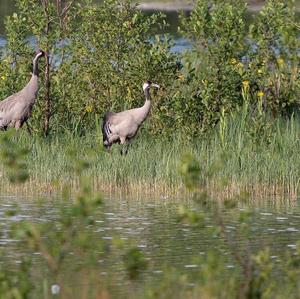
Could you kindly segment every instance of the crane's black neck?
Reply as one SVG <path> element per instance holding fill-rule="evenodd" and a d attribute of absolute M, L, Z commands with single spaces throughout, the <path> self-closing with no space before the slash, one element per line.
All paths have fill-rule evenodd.
<path fill-rule="evenodd" d="M 38 76 L 39 75 L 39 71 L 38 64 L 39 58 L 42 56 L 39 54 L 37 55 L 36 56 L 33 61 L 33 74 L 34 76 Z"/>
<path fill-rule="evenodd" d="M 146 102 L 149 101 L 151 101 L 150 91 L 149 88 L 146 88 L 144 91 L 145 96 L 146 100 Z"/>
<path fill-rule="evenodd" d="M 35 58 L 33 61 L 33 75 L 38 76 L 39 75 L 38 62 L 38 58 Z"/>

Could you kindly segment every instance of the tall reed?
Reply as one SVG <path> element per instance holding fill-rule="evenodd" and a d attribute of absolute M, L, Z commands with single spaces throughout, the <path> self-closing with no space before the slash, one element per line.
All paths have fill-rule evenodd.
<path fill-rule="evenodd" d="M 28 148 L 29 153 L 26 159 L 30 173 L 30 180 L 20 187 L 11 186 L 6 178 L 6 174 L 2 170 L 1 193 L 13 191 L 28 193 L 49 193 L 61 188 L 69 182 L 73 188 L 78 188 L 79 178 L 75 169 L 86 162 L 90 164 L 83 174 L 91 180 L 95 189 L 104 192 L 114 192 L 121 191 L 129 194 L 138 193 L 142 195 L 155 195 L 164 197 L 172 195 L 183 196 L 184 189 L 178 168 L 182 156 L 187 152 L 193 154 L 199 163 L 201 170 L 201 180 L 210 185 L 212 194 L 224 193 L 224 183 L 226 186 L 225 193 L 230 194 L 237 192 L 248 192 L 254 196 L 269 196 L 288 194 L 296 197 L 299 183 L 300 161 L 298 157 L 300 129 L 300 118 L 296 116 L 268 121 L 268 128 L 262 134 L 253 136 L 252 128 L 256 125 L 251 117 L 244 118 L 242 112 L 222 120 L 222 128 L 216 127 L 208 136 L 189 141 L 188 136 L 176 135 L 172 138 L 167 140 L 157 137 L 156 139 L 148 137 L 142 132 L 131 147 L 127 156 L 120 156 L 120 146 L 114 145 L 110 153 L 104 152 L 101 143 L 101 137 L 97 131 L 85 136 L 76 136 L 68 134 L 43 138 L 36 136 L 30 136 L 24 131 L 13 137 L 20 147 Z M 215 163 L 219 162 L 219 169 L 209 180 L 206 176 Z"/>

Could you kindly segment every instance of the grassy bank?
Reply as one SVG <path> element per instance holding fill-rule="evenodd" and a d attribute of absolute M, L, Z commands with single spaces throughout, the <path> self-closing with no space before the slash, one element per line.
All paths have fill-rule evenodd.
<path fill-rule="evenodd" d="M 9 183 L 6 177 L 5 170 L 2 170 L 1 193 L 44 194 L 48 195 L 62 189 L 67 185 L 76 190 L 79 186 L 81 176 L 78 171 L 84 169 L 81 173 L 91 181 L 94 189 L 105 193 L 153 196 L 160 198 L 166 198 L 171 196 L 180 197 L 186 192 L 178 168 L 184 155 L 190 152 L 200 166 L 199 183 L 199 188 L 208 188 L 213 195 L 231 196 L 245 191 L 254 197 L 278 196 L 289 195 L 296 199 L 298 190 L 300 162 L 298 156 L 299 149 L 300 123 L 299 117 L 293 117 L 289 119 L 279 119 L 258 124 L 251 119 L 243 121 L 241 117 L 233 116 L 222 121 L 220 125 L 215 128 L 210 137 L 193 140 L 188 140 L 186 136 L 176 136 L 168 140 L 147 137 L 142 132 L 130 149 L 127 156 L 120 156 L 120 146 L 115 145 L 110 153 L 103 152 L 101 134 L 96 131 L 87 136 L 73 136 L 68 134 L 46 138 L 29 136 L 24 130 L 12 138 L 19 146 L 28 149 L 28 154 L 26 158 L 30 176 L 26 183 L 16 186 Z M 263 133 L 257 134 L 261 126 L 265 126 Z"/>

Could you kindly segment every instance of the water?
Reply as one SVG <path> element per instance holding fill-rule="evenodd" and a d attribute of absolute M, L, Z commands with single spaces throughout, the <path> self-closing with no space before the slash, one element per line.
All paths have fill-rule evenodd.
<path fill-rule="evenodd" d="M 178 209 L 180 204 L 185 203 L 189 209 L 198 209 L 195 204 L 187 201 L 153 200 L 148 199 L 144 200 L 135 199 L 125 200 L 119 200 L 111 198 L 106 198 L 104 205 L 96 214 L 96 231 L 98 238 L 111 245 L 116 235 L 126 242 L 125 248 L 131 244 L 136 244 L 145 255 L 150 265 L 145 273 L 145 280 L 149 281 L 159 278 L 168 267 L 172 267 L 183 273 L 190 273 L 196 270 L 201 265 L 195 261 L 197 257 L 205 256 L 209 251 L 215 250 L 227 259 L 226 268 L 235 268 L 231 249 L 224 245 L 223 239 L 211 230 L 215 223 L 213 210 L 205 210 L 205 228 L 196 228 L 178 221 Z M 274 261 L 280 261 L 287 250 L 293 252 L 300 237 L 300 211 L 297 205 L 289 206 L 285 204 L 281 206 L 268 204 L 259 206 L 247 205 L 243 204 L 236 208 L 237 213 L 246 209 L 251 209 L 253 213 L 251 228 L 247 236 L 250 241 L 251 249 L 254 253 L 266 246 L 270 247 L 270 252 Z M 12 263 L 18 263 L 21 256 L 26 253 L 10 235 L 9 231 L 11 224 L 24 220 L 29 220 L 38 223 L 50 221 L 55 227 L 58 214 L 58 203 L 50 199 L 40 202 L 25 198 L 4 197 L 0 199 L 0 249 L 8 249 L 9 254 L 5 256 L 6 262 L 10 259 Z M 108 255 L 105 259 L 99 262 L 102 264 L 101 275 L 114 278 L 114 283 L 118 285 L 127 284 L 124 280 L 125 270 L 119 260 L 115 260 Z M 241 224 L 232 217 L 232 212 L 226 212 L 224 216 L 225 222 L 224 226 L 227 233 L 233 237 Z M 244 247 L 245 239 L 237 237 L 233 239 L 235 249 Z M 8 212 L 18 204 L 19 212 L 14 216 L 9 216 Z M 36 272 L 39 267 L 37 261 Z M 68 202 L 63 204 L 68 206 Z M 40 256 L 37 251 L 36 256 Z"/>
<path fill-rule="evenodd" d="M 160 278 L 168 267 L 173 267 L 184 273 L 190 273 L 197 270 L 200 266 L 197 257 L 205 256 L 210 250 L 216 250 L 226 258 L 226 267 L 235 268 L 236 266 L 231 256 L 232 252 L 224 243 L 221 237 L 212 231 L 214 224 L 213 211 L 205 211 L 205 228 L 199 229 L 178 222 L 177 214 L 179 206 L 183 202 L 191 209 L 197 209 L 195 205 L 184 200 L 182 202 L 158 199 L 154 200 L 147 199 L 143 200 L 138 199 L 122 200 L 111 198 L 106 198 L 104 208 L 99 209 L 96 220 L 98 238 L 110 245 L 117 234 L 125 243 L 127 247 L 132 243 L 137 245 L 147 258 L 149 266 L 145 273 L 145 281 L 151 281 Z M 281 206 L 269 204 L 255 206 L 251 204 L 247 205 L 241 205 L 235 209 L 237 213 L 246 208 L 253 211 L 253 221 L 249 235 L 251 250 L 255 252 L 266 246 L 270 247 L 271 255 L 275 261 L 280 261 L 287 250 L 293 252 L 300 237 L 300 210 L 298 204 L 289 205 L 285 203 Z M 42 202 L 38 202 L 27 198 L 4 197 L 0 198 L 0 250 L 4 249 L 7 253 L 4 258 L 12 263 L 19 263 L 20 257 L 27 254 L 14 238 L 10 234 L 11 224 L 27 219 L 37 223 L 49 221 L 55 225 L 59 208 L 57 202 L 48 199 Z M 113 276 L 114 285 L 122 285 L 127 283 L 124 281 L 125 271 L 120 261 L 107 256 L 107 258 L 98 262 L 102 265 L 100 275 L 108 277 Z M 182 52 L 190 46 L 186 40 L 176 35 L 176 31 L 178 24 L 178 15 L 171 13 L 167 15 L 170 26 L 167 32 L 175 36 L 175 45 L 172 50 L 176 52 Z M 229 235 L 234 235 L 241 224 L 226 214 L 225 229 Z M 12 13 L 14 8 L 10 0 L 0 0 L 0 20 L 3 20 L 4 16 Z M 6 213 L 16 206 L 20 207 L 17 215 L 11 217 Z M 39 272 L 39 253 L 35 251 L 35 271 Z M 236 248 L 242 247 L 244 239 L 234 239 Z M 5 37 L 0 37 L 0 47 L 6 44 Z M 4 35 L 3 22 L 0 26 L 0 36 Z"/>
<path fill-rule="evenodd" d="M 174 45 L 171 50 L 172 51 L 177 53 L 181 53 L 185 50 L 189 49 L 191 46 L 187 40 L 182 37 L 178 36 L 177 31 L 179 24 L 179 17 L 177 12 L 167 11 L 169 12 L 165 12 L 166 17 L 166 21 L 169 25 L 164 32 L 158 31 L 154 31 L 154 35 L 155 34 L 167 33 L 174 37 Z M 6 44 L 5 35 L 4 21 L 5 17 L 12 14 L 16 9 L 14 6 L 14 1 L 8 0 L 0 0 L 0 47 L 2 47 Z M 148 10 L 145 14 L 149 15 L 158 12 L 154 11 Z M 96 3 L 101 2 L 101 0 L 95 0 Z"/>

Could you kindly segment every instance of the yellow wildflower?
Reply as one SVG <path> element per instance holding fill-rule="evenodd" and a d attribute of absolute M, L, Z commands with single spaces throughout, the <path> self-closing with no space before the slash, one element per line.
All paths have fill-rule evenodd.
<path fill-rule="evenodd" d="M 258 69 L 258 71 L 257 71 L 259 75 L 263 74 L 263 70 L 262 69 Z"/>
<path fill-rule="evenodd" d="M 237 63 L 236 59 L 234 58 L 233 57 L 230 61 L 231 64 L 234 65 Z"/>
<path fill-rule="evenodd" d="M 257 94 L 258 97 L 261 98 L 264 96 L 264 92 L 262 91 L 258 91 Z"/>
<path fill-rule="evenodd" d="M 87 113 L 91 113 L 93 111 L 93 107 L 90 105 L 88 106 L 87 106 L 85 110 L 86 110 Z"/>
<path fill-rule="evenodd" d="M 185 79 L 184 75 L 183 74 L 179 74 L 181 75 L 178 75 L 178 80 L 180 81 L 184 81 Z"/>
<path fill-rule="evenodd" d="M 277 61 L 277 62 L 280 67 L 284 65 L 284 60 L 282 58 L 278 58 Z"/>
<path fill-rule="evenodd" d="M 6 80 L 6 76 L 1 76 L 1 80 Z"/>
<path fill-rule="evenodd" d="M 242 82 L 243 87 L 246 91 L 249 87 L 249 82 L 250 81 L 246 80 Z"/>

